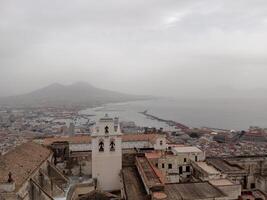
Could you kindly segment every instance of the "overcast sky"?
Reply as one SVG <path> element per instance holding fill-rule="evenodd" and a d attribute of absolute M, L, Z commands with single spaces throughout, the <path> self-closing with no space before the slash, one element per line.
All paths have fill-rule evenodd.
<path fill-rule="evenodd" d="M 26 92 L 55 82 L 67 84 L 77 81 L 86 81 L 98 87 L 136 94 L 158 94 L 171 96 L 178 92 L 195 91 L 204 88 L 231 87 L 240 89 L 251 88 L 267 88 L 267 0 L 138 0 L 11 0 L 0 0 L 0 96 Z"/>

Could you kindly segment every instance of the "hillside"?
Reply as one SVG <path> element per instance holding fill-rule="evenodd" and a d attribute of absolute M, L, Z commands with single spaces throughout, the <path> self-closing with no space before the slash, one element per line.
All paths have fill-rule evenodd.
<path fill-rule="evenodd" d="M 134 95 L 125 94 L 108 90 L 102 89 L 97 88 L 87 83 L 83 82 L 79 82 L 71 85 L 53 84 L 26 94 L 14 96 L 6 97 L 0 99 L 0 105 L 19 106 L 90 106 L 88 107 L 94 106 L 98 106 L 102 104 L 109 103 L 120 102 L 145 99 L 147 97 Z"/>

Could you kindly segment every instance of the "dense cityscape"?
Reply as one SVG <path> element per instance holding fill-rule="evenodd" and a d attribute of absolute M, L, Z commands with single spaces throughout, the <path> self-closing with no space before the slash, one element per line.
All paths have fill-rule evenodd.
<path fill-rule="evenodd" d="M 77 0 L 73 1 L 59 0 L 0 0 L 0 200 L 267 200 L 267 48 L 267 0 L 100 0 Z"/>
<path fill-rule="evenodd" d="M 200 128 L 193 128 L 172 120 L 166 120 L 153 115 L 146 111 L 138 113 L 149 119 L 166 123 L 168 128 L 145 127 L 139 126 L 133 121 L 119 121 L 119 116 L 113 119 L 107 114 L 97 121 L 92 120 L 93 115 L 80 114 L 80 108 L 45 107 L 31 108 L 7 108 L 1 107 L 0 118 L 0 154 L 0 197 L 5 200 L 20 199 L 48 199 L 60 200 L 67 199 L 75 200 L 96 199 L 123 199 L 128 200 L 157 199 L 168 200 L 182 199 L 267 199 L 265 182 L 267 146 L 266 140 L 267 130 L 259 127 L 251 127 L 247 130 L 237 131 L 204 127 Z M 106 145 L 110 148 L 110 153 L 104 149 Z M 33 189 L 22 189 L 29 186 Z"/>
<path fill-rule="evenodd" d="M 1 154 L 4 154 L 16 146 L 34 138 L 43 138 L 57 136 L 65 136 L 77 134 L 91 134 L 91 128 L 95 125 L 95 121 L 91 118 L 92 116 L 83 114 L 79 114 L 79 108 L 29 108 L 23 109 L 1 108 L 0 113 L 0 150 Z M 201 128 L 190 128 L 186 126 L 182 127 L 178 125 L 174 122 L 170 124 L 168 120 L 165 121 L 170 125 L 166 130 L 153 127 L 143 127 L 137 126 L 135 122 L 131 121 L 125 122 L 127 121 L 120 122 L 122 132 L 126 134 L 133 133 L 158 132 L 162 132 L 166 133 L 169 141 L 174 143 L 197 146 L 202 150 L 205 151 L 207 156 L 230 156 L 253 155 L 267 155 L 267 129 L 260 127 L 255 127 L 251 126 L 248 130 L 241 130 L 237 131 L 203 127 Z M 146 116 L 152 120 L 159 120 L 151 116 Z"/>

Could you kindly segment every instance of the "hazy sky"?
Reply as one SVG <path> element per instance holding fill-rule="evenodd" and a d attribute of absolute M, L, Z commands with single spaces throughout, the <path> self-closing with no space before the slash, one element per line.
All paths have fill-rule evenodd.
<path fill-rule="evenodd" d="M 267 87 L 267 0 L 261 0 L 99 0 L 0 0 L 0 96 L 29 91 L 56 82 L 67 84 L 77 81 L 86 81 L 100 87 L 130 93 L 172 95 L 179 92 L 190 91 L 195 91 L 202 88 L 230 87 L 239 88 L 262 88 Z"/>

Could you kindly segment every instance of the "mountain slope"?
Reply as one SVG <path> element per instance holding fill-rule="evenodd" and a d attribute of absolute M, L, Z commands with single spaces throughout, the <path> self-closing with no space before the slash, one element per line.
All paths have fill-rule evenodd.
<path fill-rule="evenodd" d="M 27 94 L 19 95 L 15 96 L 7 97 L 0 99 L 0 105 L 23 106 L 82 106 L 98 106 L 105 103 L 120 102 L 134 100 L 144 99 L 147 97 L 125 94 L 121 93 L 97 88 L 87 83 L 80 82 L 69 85 L 53 84 Z"/>

